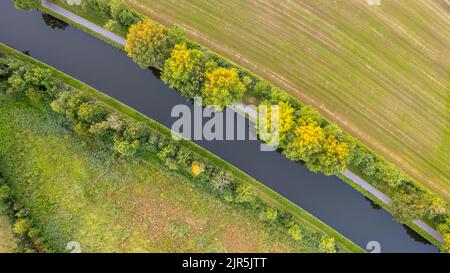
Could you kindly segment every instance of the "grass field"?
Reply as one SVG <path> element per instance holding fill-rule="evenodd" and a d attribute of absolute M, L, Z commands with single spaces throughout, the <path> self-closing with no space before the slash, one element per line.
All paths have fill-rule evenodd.
<path fill-rule="evenodd" d="M 0 214 L 0 253 L 8 253 L 13 252 L 15 244 L 10 222 L 6 216 Z"/>
<path fill-rule="evenodd" d="M 305 102 L 318 108 L 322 113 L 369 146 L 395 163 L 420 182 L 450 201 L 450 100 L 449 82 L 450 56 L 450 5 L 444 0 L 428 1 L 389 1 L 381 0 L 380 5 L 369 5 L 365 0 L 341 1 L 321 0 L 317 1 L 233 0 L 225 1 L 187 0 L 126 0 L 129 4 L 137 10 L 166 25 L 178 24 L 186 30 L 191 38 L 209 47 L 288 91 Z"/>
<path fill-rule="evenodd" d="M 305 252 L 316 251 L 308 241 L 295 242 L 284 233 L 260 220 L 258 215 L 246 210 L 237 208 L 206 193 L 183 178 L 171 175 L 161 170 L 159 163 L 116 159 L 112 154 L 84 141 L 60 125 L 62 120 L 46 110 L 2 96 L 0 100 L 0 153 L 3 175 L 9 181 L 19 200 L 25 204 L 43 235 L 51 244 L 52 249 L 63 252 L 68 241 L 79 241 L 84 252 L 159 252 Z M 0 223 L 0 231 L 6 230 Z"/>

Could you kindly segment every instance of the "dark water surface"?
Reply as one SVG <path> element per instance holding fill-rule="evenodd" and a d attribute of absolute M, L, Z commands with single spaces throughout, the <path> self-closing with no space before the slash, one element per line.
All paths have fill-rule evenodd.
<path fill-rule="evenodd" d="M 102 41 L 71 26 L 60 25 L 47 17 L 43 17 L 41 12 L 27 12 L 16 10 L 10 0 L 0 0 L 0 41 L 16 49 L 29 52 L 30 55 L 100 90 L 170 128 L 175 120 L 170 117 L 172 106 L 179 104 L 192 105 L 174 91 L 170 89 L 149 70 L 142 70 L 122 52 Z M 380 241 L 382 252 L 438 252 L 437 248 L 424 241 L 421 237 L 394 220 L 390 214 L 382 209 L 378 209 L 359 193 L 337 177 L 329 177 L 311 172 L 304 167 L 289 160 L 277 152 L 260 152 L 260 141 L 198 141 L 197 143 L 236 166 L 285 197 L 302 207 L 365 249 L 369 241 Z"/>

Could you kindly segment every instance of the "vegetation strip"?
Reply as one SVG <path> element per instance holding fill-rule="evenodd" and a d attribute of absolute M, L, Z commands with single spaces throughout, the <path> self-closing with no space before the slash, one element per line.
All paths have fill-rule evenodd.
<path fill-rule="evenodd" d="M 362 146 L 358 143 L 352 148 L 358 151 L 357 160 L 357 164 L 361 164 L 361 162 L 367 162 L 368 159 L 374 161 L 370 164 L 377 166 L 375 167 L 376 173 L 375 171 L 376 177 L 380 177 L 380 172 L 381 174 L 381 180 L 388 184 L 389 188 L 384 185 L 379 183 L 375 183 L 377 187 L 381 187 L 384 189 L 388 189 L 391 187 L 401 187 L 402 192 L 411 192 L 407 195 L 412 194 L 414 198 L 403 197 L 402 195 L 390 190 L 391 193 L 395 193 L 396 200 L 399 201 L 395 204 L 406 202 L 418 202 L 422 197 L 425 201 L 430 199 L 429 194 L 426 190 L 414 183 L 410 183 L 411 179 L 407 177 L 390 164 L 384 163 L 383 159 L 379 158 L 366 148 Z M 439 222 L 429 221 L 433 226 L 437 226 L 442 234 L 446 234 L 450 230 L 449 226 L 450 222 L 447 217 L 442 217 L 439 215 L 433 214 L 432 219 L 438 219 Z M 404 210 L 394 210 L 394 214 L 401 218 L 401 214 L 405 214 L 409 213 L 407 217 L 401 221 L 409 225 L 415 225 L 410 221 L 413 221 L 415 216 L 413 215 L 419 215 L 419 210 L 422 213 L 425 213 L 423 210 L 424 206 L 422 203 L 422 208 L 416 206 L 413 208 L 420 209 L 416 212 L 412 212 L 414 211 L 407 212 Z M 280 101 L 286 101 L 295 107 L 298 103 L 283 95 L 273 91 L 276 95 L 275 99 L 272 93 L 270 100 L 276 103 L 280 103 Z M 433 208 L 433 210 L 442 212 L 442 205 L 440 205 L 441 201 L 437 200 L 437 201 L 432 200 L 432 206 L 438 206 Z M 220 63 L 223 63 L 223 60 L 219 57 L 210 52 L 206 54 L 212 54 L 213 59 Z M 256 88 L 258 84 L 263 82 L 256 78 L 251 78 L 254 80 L 256 79 L 258 83 L 253 87 L 252 92 L 254 94 L 259 92 L 260 94 L 261 91 L 256 92 Z M 311 110 L 314 115 L 314 119 L 318 119 L 320 123 L 325 121 Z M 199 48 L 199 46 L 194 44 L 190 41 L 186 41 L 191 47 L 195 48 Z M 348 136 L 338 134 L 338 140 L 343 138 L 349 140 Z M 158 67 L 162 67 L 162 63 L 156 64 L 145 64 Z M 240 71 L 240 75 L 250 75 L 245 71 Z M 338 167 L 338 169 L 330 171 L 330 174 L 336 172 L 334 171 L 339 170 L 343 167 Z M 263 83 L 258 89 L 266 88 Z M 353 170 L 356 163 L 351 162 Z M 223 103 L 224 105 L 228 102 L 221 101 L 219 104 Z M 431 232 L 435 238 L 436 236 L 431 229 L 431 231 Z M 190 97 L 187 93 L 183 95 Z M 367 169 L 362 169 L 365 171 L 368 173 Z M 426 213 L 430 214 L 430 209 Z M 412 206 L 406 205 L 405 208 Z M 232 68 L 236 65 L 232 64 Z M 355 159 L 351 159 L 351 161 L 355 161 Z M 352 143 L 355 140 L 351 139 Z M 376 168 L 380 168 L 378 171 Z M 437 242 L 434 239 L 433 242 Z M 369 165 L 372 169 L 373 167 Z M 180 92 L 183 93 L 183 90 Z M 329 172 L 324 170 L 322 171 Z M 376 179 L 380 180 L 380 178 Z M 374 179 L 370 179 L 371 181 Z M 437 245 L 441 247 L 441 245 Z M 305 108 L 304 106 L 301 107 Z M 163 77 L 164 80 L 164 74 Z"/>

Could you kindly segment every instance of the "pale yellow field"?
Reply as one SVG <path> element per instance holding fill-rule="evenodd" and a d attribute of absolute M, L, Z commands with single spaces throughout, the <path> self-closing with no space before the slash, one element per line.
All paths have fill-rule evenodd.
<path fill-rule="evenodd" d="M 0 215 L 0 253 L 9 253 L 13 251 L 14 245 L 14 241 L 13 234 L 10 223 L 9 223 L 7 218 L 4 216 Z"/>
<path fill-rule="evenodd" d="M 229 0 L 225 1 L 191 0 L 127 0 L 132 7 L 166 25 L 178 24 L 188 31 L 189 36 L 283 88 L 303 101 L 316 107 L 327 117 L 335 121 L 347 131 L 381 154 L 401 167 L 417 180 L 450 201 L 450 73 L 450 6 L 446 0 L 381 0 L 379 5 L 370 5 L 364 0 L 313 0 L 292 1 L 284 0 Z"/>

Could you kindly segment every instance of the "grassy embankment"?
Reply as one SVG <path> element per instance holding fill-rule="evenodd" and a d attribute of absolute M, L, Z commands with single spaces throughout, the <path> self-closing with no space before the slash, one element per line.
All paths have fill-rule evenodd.
<path fill-rule="evenodd" d="M 123 223 L 133 223 L 133 217 L 139 217 L 143 214 L 135 215 L 136 211 L 128 208 L 133 200 L 130 195 L 136 194 L 140 205 L 153 205 L 157 207 L 168 200 L 172 201 L 170 208 L 176 207 L 177 212 L 184 209 L 198 217 L 205 215 L 199 229 L 206 232 L 208 225 L 206 219 L 216 220 L 215 231 L 211 237 L 220 241 L 219 233 L 232 222 L 241 223 L 249 229 L 242 233 L 242 243 L 249 239 L 253 249 L 226 247 L 226 242 L 221 242 L 224 248 L 215 250 L 242 251 L 266 251 L 275 245 L 282 246 L 279 251 L 317 251 L 297 244 L 291 245 L 293 241 L 283 237 L 287 234 L 280 233 L 262 224 L 257 215 L 231 210 L 230 206 L 198 192 L 188 183 L 180 183 L 181 177 L 174 178 L 158 170 L 160 166 L 133 160 L 129 165 L 121 161 L 115 162 L 99 151 L 91 152 L 89 144 L 77 147 L 78 138 L 55 125 L 54 115 L 42 111 L 37 113 L 29 107 L 19 111 L 13 107 L 2 107 L 2 111 L 18 111 L 18 114 L 4 113 L 18 120 L 5 119 L 4 133 L 7 138 L 3 141 L 4 155 L 17 157 L 7 161 L 11 164 L 24 164 L 30 172 L 37 169 L 38 184 L 49 191 L 43 193 L 46 201 L 42 203 L 33 203 L 33 199 L 23 198 L 42 212 L 43 227 L 48 228 L 48 236 L 60 236 L 56 241 L 60 249 L 69 238 L 83 239 L 86 234 L 99 232 L 98 237 L 94 236 L 85 243 L 88 249 L 108 251 L 116 248 L 102 245 L 100 232 L 106 232 L 117 239 L 115 247 L 120 247 L 118 236 L 123 236 L 130 227 L 120 230 L 119 222 L 129 216 Z M 360 248 L 309 214 L 235 168 L 206 151 L 191 143 L 185 142 L 191 149 L 233 173 L 242 182 L 251 185 L 262 199 L 270 204 L 289 211 L 303 224 L 312 231 L 323 231 L 335 237 L 342 250 L 360 252 Z M 117 101 L 52 68 L 56 78 L 100 100 L 129 117 L 148 122 L 151 127 L 167 134 L 169 130 Z M 168 239 L 157 248 L 151 248 L 144 242 L 142 232 L 133 241 L 136 247 L 145 246 L 147 250 L 162 251 L 209 251 L 194 244 L 201 239 L 194 235 L 172 249 Z M 190 229 L 189 224 L 179 223 L 175 220 L 163 231 L 169 238 L 174 231 Z M 1 50 L 15 57 L 43 65 L 27 56 L 1 45 Z M 152 194 L 161 198 L 160 203 L 145 202 L 147 196 L 141 195 Z M 78 217 L 77 221 L 84 219 L 87 225 L 82 228 L 68 225 Z M 108 226 L 109 221 L 118 222 L 117 230 L 113 232 L 105 230 Z M 68 207 L 52 212 L 52 207 L 43 207 L 57 203 Z M 25 178 L 19 173 L 10 172 L 9 176 L 18 180 Z M 150 220 L 156 221 L 151 209 L 141 213 L 149 213 Z M 62 213 L 67 219 L 54 219 L 56 213 Z M 63 152 L 49 156 L 56 147 Z M 9 170 L 20 170 L 21 166 L 10 166 Z M 37 184 L 31 183 L 29 189 L 32 193 Z M 17 143 L 15 139 L 30 139 L 22 143 Z M 252 221 L 261 226 L 256 228 L 251 226 Z M 92 211 L 91 215 L 84 215 L 84 211 Z M 128 202 L 129 206 L 120 207 L 124 202 Z M 190 192 L 177 194 L 177 190 Z M 156 174 L 159 179 L 149 179 Z M 99 219 L 100 223 L 96 225 L 91 225 Z M 14 138 L 9 134 L 17 132 Z M 9 150 L 18 148 L 21 152 Z M 164 213 L 157 209 L 155 213 Z M 27 157 L 35 160 L 26 161 Z M 47 223 L 58 220 L 51 225 Z M 31 193 L 25 190 L 24 195 Z M 203 208 L 204 204 L 208 204 L 207 208 Z M 55 167 L 55 162 L 61 165 Z M 30 116 L 23 116 L 26 112 Z M 42 118 L 48 123 L 43 123 Z"/>
<path fill-rule="evenodd" d="M 217 2 L 198 0 L 193 1 L 127 0 L 131 7 L 155 20 L 168 26 L 178 24 L 187 31 L 190 38 L 206 46 L 281 87 L 303 101 L 316 107 L 325 115 L 368 146 L 399 166 L 411 176 L 450 202 L 450 146 L 449 107 L 450 103 L 448 75 L 450 68 L 450 59 L 441 57 L 450 55 L 450 20 L 447 15 L 450 7 L 445 1 L 381 1 L 381 5 L 370 6 L 364 1 L 296 1 L 284 2 L 269 0 L 257 2 L 236 0 Z"/>
<path fill-rule="evenodd" d="M 14 236 L 11 227 L 8 217 L 1 214 L 0 215 L 0 253 L 8 253 L 13 252 L 15 244 Z"/>

